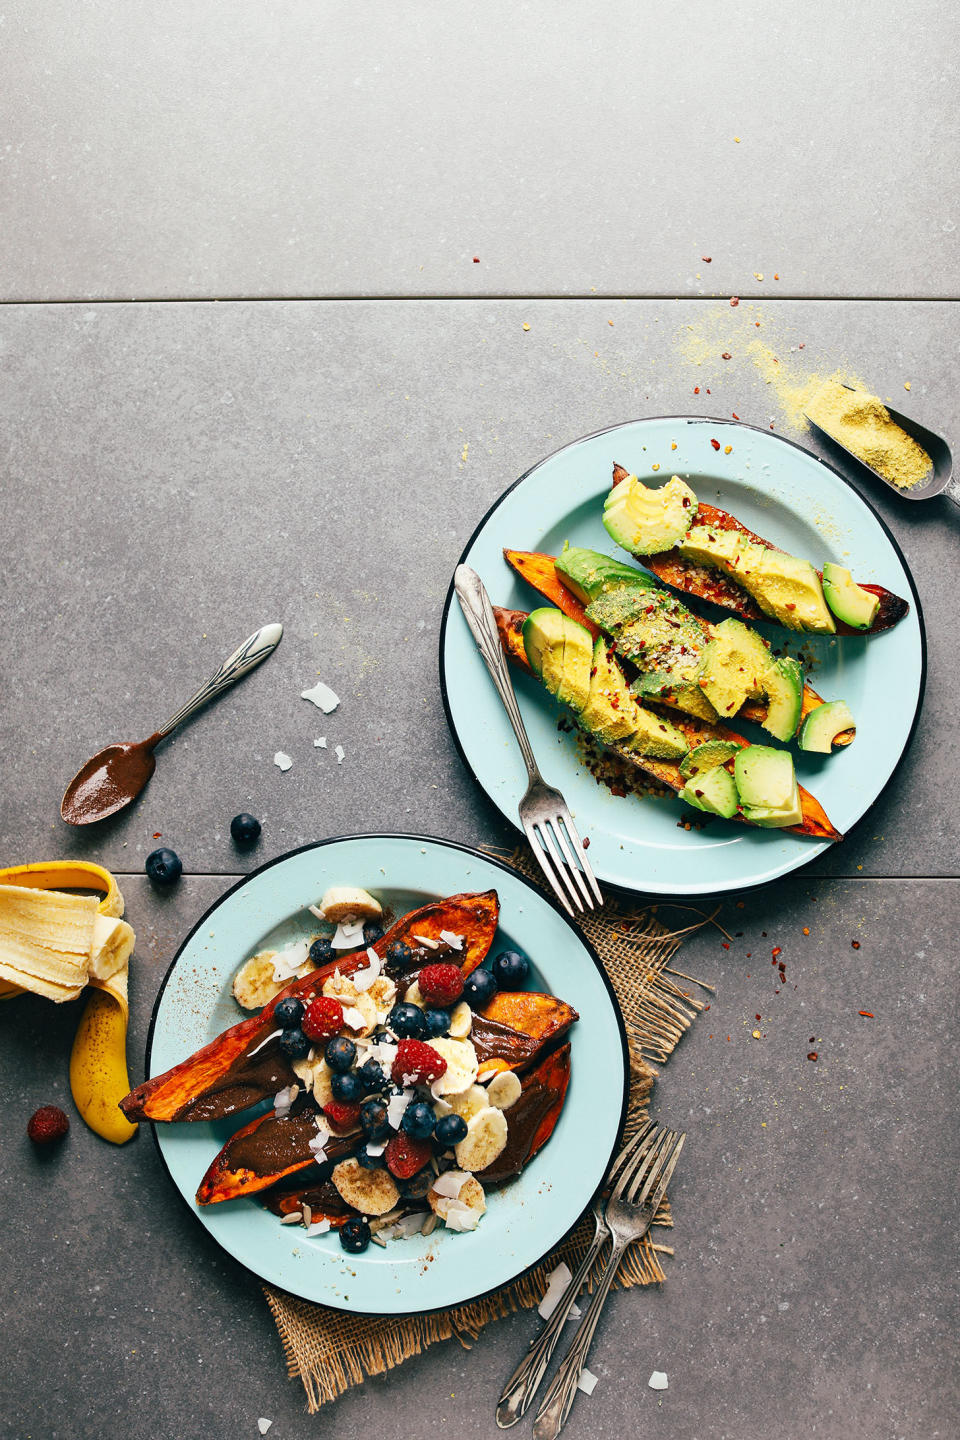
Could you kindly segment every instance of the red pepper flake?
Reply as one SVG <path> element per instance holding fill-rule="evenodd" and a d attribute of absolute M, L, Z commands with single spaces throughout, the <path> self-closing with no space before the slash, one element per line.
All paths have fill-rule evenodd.
<path fill-rule="evenodd" d="M 809 1039 L 808 1043 L 812 1044 L 816 1042 L 816 1038 L 814 1035 L 813 1037 L 809 1037 Z"/>
<path fill-rule="evenodd" d="M 801 350 L 805 348 L 805 342 L 802 342 L 798 344 L 798 349 Z"/>
<path fill-rule="evenodd" d="M 711 1007 L 709 1003 L 708 1003 L 703 1006 L 704 1012 L 709 1011 Z"/>
<path fill-rule="evenodd" d="M 707 387 L 706 390 L 706 394 L 711 394 L 711 391 L 709 387 Z"/>
<path fill-rule="evenodd" d="M 725 950 L 729 950 L 730 946 L 728 942 L 722 942 L 722 946 Z"/>
<path fill-rule="evenodd" d="M 702 256 L 701 259 L 704 263 L 712 263 L 712 257 Z"/>
<path fill-rule="evenodd" d="M 731 412 L 732 418 L 739 421 L 740 417 L 738 416 L 736 412 Z"/>
<path fill-rule="evenodd" d="M 860 949 L 860 942 L 856 940 L 852 940 L 851 943 L 852 947 L 856 950 Z"/>
<path fill-rule="evenodd" d="M 740 304 L 739 297 L 735 296 L 730 298 L 730 307 L 736 308 Z"/>
<path fill-rule="evenodd" d="M 154 832 L 153 838 L 157 839 L 162 838 L 162 832 Z"/>
<path fill-rule="evenodd" d="M 732 354 L 729 352 L 722 352 L 721 357 L 724 361 L 732 359 Z"/>
<path fill-rule="evenodd" d="M 583 839 L 582 844 L 584 850 L 588 849 L 590 845 L 591 841 L 589 835 Z"/>
<path fill-rule="evenodd" d="M 805 936 L 809 936 L 810 931 L 808 926 L 804 926 L 802 932 Z"/>
<path fill-rule="evenodd" d="M 875 1018 L 874 1013 L 863 1010 L 861 1010 L 857 1013 L 862 1017 L 867 1018 Z"/>
<path fill-rule="evenodd" d="M 719 451 L 721 447 L 719 441 L 713 438 L 711 438 L 710 442 L 713 448 L 717 451 Z"/>
<path fill-rule="evenodd" d="M 478 256 L 474 256 L 472 260 L 472 263 L 477 264 L 481 263 L 480 262 L 480 258 Z"/>
<path fill-rule="evenodd" d="M 807 1052 L 806 1058 L 810 1061 L 816 1062 L 818 1059 L 818 1052 L 814 1051 Z"/>
<path fill-rule="evenodd" d="M 700 392 L 700 387 L 696 386 L 693 393 L 697 396 Z"/>
<path fill-rule="evenodd" d="M 780 278 L 778 273 L 774 273 L 773 279 L 778 280 Z"/>
<path fill-rule="evenodd" d="M 782 952 L 782 947 L 777 946 L 772 949 L 772 956 L 775 960 Z"/>
<path fill-rule="evenodd" d="M 756 1021 L 760 1021 L 762 1017 L 758 1012 L 756 1015 L 755 1013 L 755 1019 Z"/>

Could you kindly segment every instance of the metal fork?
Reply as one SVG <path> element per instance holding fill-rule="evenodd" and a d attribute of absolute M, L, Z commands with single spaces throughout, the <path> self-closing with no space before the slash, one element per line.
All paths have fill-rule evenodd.
<path fill-rule="evenodd" d="M 455 572 L 454 583 L 460 605 L 515 732 L 528 773 L 528 786 L 519 806 L 520 820 L 533 852 L 551 887 L 568 915 L 574 916 L 571 900 L 579 912 L 602 905 L 603 897 L 586 857 L 586 853 L 563 796 L 558 790 L 546 784 L 537 766 L 521 716 L 501 645 L 489 597 L 479 576 L 470 566 L 460 565 Z"/>
<path fill-rule="evenodd" d="M 567 1418 L 574 1402 L 578 1384 L 609 1289 L 629 1243 L 642 1238 L 648 1230 L 671 1177 L 685 1139 L 685 1134 L 661 1129 L 657 1133 L 638 1170 L 621 1175 L 607 1203 L 605 1217 L 613 1238 L 610 1258 L 569 1351 L 557 1372 L 538 1413 L 534 1428 L 534 1440 L 555 1440 Z"/>
<path fill-rule="evenodd" d="M 594 1237 L 579 1267 L 540 1333 L 532 1341 L 527 1354 L 505 1385 L 496 1412 L 497 1425 L 504 1430 L 517 1423 L 529 1406 L 544 1376 L 572 1307 L 610 1233 L 604 1215 L 606 1200 L 601 1193 L 593 1203 L 592 1212 L 595 1224 Z M 654 1122 L 648 1121 L 620 1151 L 610 1168 L 603 1186 L 604 1191 L 621 1171 L 626 1179 L 637 1170 L 655 1139 Z"/>

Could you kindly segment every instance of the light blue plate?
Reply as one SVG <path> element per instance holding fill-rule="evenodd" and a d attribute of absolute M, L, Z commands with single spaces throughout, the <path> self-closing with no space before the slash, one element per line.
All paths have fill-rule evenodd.
<path fill-rule="evenodd" d="M 425 837 L 394 835 L 339 838 L 295 851 L 253 872 L 209 910 L 183 944 L 166 977 L 156 1003 L 147 1053 L 147 1075 L 163 1073 L 244 1016 L 230 995 L 232 978 L 241 961 L 273 941 L 316 934 L 316 922 L 305 910 L 332 883 L 356 884 L 370 890 L 400 914 L 440 896 L 496 888 L 502 917 L 492 952 L 514 946 L 529 956 L 533 969 L 529 988 L 550 991 L 572 1004 L 581 1016 L 571 1031 L 571 1079 L 562 1115 L 549 1142 L 514 1182 L 488 1195 L 488 1210 L 476 1231 L 458 1235 L 440 1227 L 430 1236 L 395 1241 L 353 1257 L 344 1253 L 335 1234 L 307 1240 L 301 1227 L 284 1226 L 251 1198 L 199 1209 L 193 1201 L 198 1183 L 226 1139 L 257 1112 L 248 1110 L 238 1121 L 157 1125 L 155 1132 L 163 1160 L 183 1198 L 217 1242 L 260 1278 L 297 1296 L 358 1313 L 405 1313 L 459 1305 L 512 1280 L 547 1253 L 583 1213 L 607 1171 L 619 1135 L 626 1099 L 626 1041 L 612 991 L 593 952 L 559 910 L 513 871 L 467 848 Z"/>
<path fill-rule="evenodd" d="M 861 581 L 880 583 L 910 601 L 910 613 L 893 629 L 873 637 L 803 637 L 803 650 L 815 659 L 809 681 L 824 698 L 846 698 L 857 721 L 857 740 L 845 751 L 821 757 L 794 752 L 799 781 L 819 799 L 836 828 L 845 834 L 876 800 L 903 756 L 919 712 L 925 676 L 925 641 L 918 597 L 901 552 L 883 522 L 840 474 L 801 448 L 767 431 L 722 421 L 677 417 L 634 421 L 573 442 L 530 469 L 489 511 L 460 558 L 480 574 L 495 605 L 528 611 L 545 602 L 504 562 L 503 548 L 559 554 L 565 540 L 629 560 L 604 530 L 600 515 L 616 461 L 654 485 L 678 472 L 701 499 L 728 510 L 755 532 L 819 566 L 827 560 L 844 564 Z M 717 820 L 700 832 L 678 829 L 681 808 L 675 800 L 614 796 L 582 766 L 573 733 L 557 733 L 558 707 L 534 679 L 514 674 L 520 708 L 545 778 L 563 791 L 581 835 L 590 839 L 589 860 L 599 879 L 634 892 L 693 896 L 758 885 L 798 868 L 829 848 L 829 842 Z M 489 797 L 513 825 L 527 780 L 515 738 L 450 588 L 444 615 L 440 652 L 441 683 L 448 719 L 465 762 Z M 775 647 L 788 639 L 795 654 L 799 639 L 770 624 L 762 627 Z M 743 725 L 749 739 L 773 743 L 760 728 Z"/>

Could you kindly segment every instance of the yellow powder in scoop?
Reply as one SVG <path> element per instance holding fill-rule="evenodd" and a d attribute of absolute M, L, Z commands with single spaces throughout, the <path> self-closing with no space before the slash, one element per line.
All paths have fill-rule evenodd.
<path fill-rule="evenodd" d="M 933 467 L 928 453 L 892 419 L 880 399 L 861 389 L 852 391 L 833 379 L 822 384 L 811 397 L 806 407 L 808 417 L 835 440 L 889 482 L 902 489 L 910 488 L 925 479 Z"/>

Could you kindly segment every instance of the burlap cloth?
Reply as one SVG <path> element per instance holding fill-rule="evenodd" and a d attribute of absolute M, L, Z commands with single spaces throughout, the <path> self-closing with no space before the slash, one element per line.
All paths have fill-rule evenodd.
<path fill-rule="evenodd" d="M 563 1260 L 574 1271 L 592 1236 L 592 1222 L 587 1215 L 547 1257 L 515 1281 L 482 1299 L 449 1311 L 401 1318 L 355 1316 L 296 1298 L 267 1286 L 263 1288 L 283 1345 L 289 1377 L 299 1377 L 306 1390 L 309 1414 L 371 1376 L 386 1372 L 435 1343 L 455 1337 L 468 1347 L 487 1323 L 519 1309 L 538 1306 L 546 1288 L 548 1275 Z M 656 1073 L 651 1061 L 664 1063 L 703 1006 L 690 992 L 690 986 L 702 984 L 668 966 L 685 934 L 703 924 L 706 917 L 681 930 L 668 930 L 649 908 L 609 899 L 601 913 L 578 917 L 579 928 L 596 949 L 615 990 L 624 1019 L 630 1049 L 631 1081 L 625 1135 L 630 1135 L 647 1111 Z M 674 1252 L 651 1233 L 626 1254 L 616 1284 L 626 1287 L 664 1281 L 660 1258 Z M 539 883 L 539 872 L 523 853 L 508 857 L 516 868 Z M 658 1231 L 673 1226 L 666 1198 L 654 1222 Z"/>

